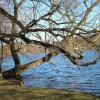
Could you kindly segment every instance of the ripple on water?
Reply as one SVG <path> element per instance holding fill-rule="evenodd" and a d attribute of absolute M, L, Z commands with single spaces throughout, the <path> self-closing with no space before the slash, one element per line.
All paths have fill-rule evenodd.
<path fill-rule="evenodd" d="M 46 88 L 63 89 L 70 89 L 72 90 L 85 92 L 95 94 L 100 96 L 100 60 L 96 63 L 98 64 L 87 66 L 89 67 L 82 67 L 74 65 L 70 62 L 68 58 L 65 58 L 63 54 L 60 54 L 58 55 L 50 60 L 50 61 L 43 64 L 35 68 L 31 68 L 21 74 L 23 78 L 24 84 L 27 87 L 31 87 Z M 86 52 L 82 54 L 85 56 L 83 60 L 85 62 L 92 60 L 94 60 L 92 59 L 97 57 L 95 56 L 100 56 L 100 53 L 98 54 L 93 51 L 86 51 Z M 36 58 L 37 60 L 38 56 L 41 57 L 41 54 L 37 56 L 36 55 L 34 56 L 30 55 L 35 59 Z M 22 58 L 21 57 L 22 63 L 23 65 L 27 60 L 26 61 L 24 57 L 24 62 Z M 9 64 L 13 64 L 11 62 L 11 60 Z"/>

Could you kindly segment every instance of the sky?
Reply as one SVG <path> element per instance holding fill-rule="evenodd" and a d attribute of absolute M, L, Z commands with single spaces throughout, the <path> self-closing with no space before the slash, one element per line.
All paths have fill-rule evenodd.
<path fill-rule="evenodd" d="M 37 18 L 37 19 L 48 11 L 51 9 L 45 4 L 43 4 L 43 3 L 38 5 L 38 9 L 36 11 L 32 8 L 34 4 L 36 6 L 35 1 L 34 3 L 29 0 L 25 0 L 27 1 L 20 7 L 19 14 L 19 20 L 25 25 L 27 25 L 31 20 L 32 22 L 32 20 Z M 91 24 L 88 24 L 87 22 L 87 26 L 93 26 L 94 22 L 95 23 L 94 27 L 99 23 L 100 15 L 100 11 L 99 8 L 100 10 L 100 5 L 96 7 L 95 7 L 93 11 L 92 12 L 88 17 L 89 22 L 91 22 Z M 77 9 L 77 14 L 79 14 L 85 11 L 86 10 L 86 6 L 83 4 L 82 4 L 78 6 Z M 52 17 L 52 19 L 57 20 L 61 18 L 59 14 L 57 13 L 55 13 Z M 48 23 L 42 20 L 43 21 L 41 21 L 38 23 L 42 25 L 40 26 L 43 26 L 48 27 Z M 90 3 L 96 0 L 88 0 L 87 5 L 88 6 L 92 4 Z M 41 33 L 40 33 L 38 34 L 42 34 L 43 39 L 45 34 Z M 34 15 L 31 13 L 35 12 L 37 14 Z M 78 16 L 77 18 L 78 22 L 80 19 Z M 13 7 L 12 3 L 11 5 L 10 3 L 10 7 Z M 13 14 L 13 9 L 11 12 L 12 16 Z M 22 0 L 17 0 L 17 2 L 19 2 Z M 78 0 L 81 2 L 83 2 L 83 0 Z M 60 26 L 58 27 L 65 27 L 62 25 Z M 48 0 L 44 0 L 47 2 L 48 2 Z M 99 16 L 97 16 L 97 12 L 99 15 Z M 4 0 L 6 1 L 8 0 Z M 74 1 L 76 0 L 72 0 Z M 50 5 L 49 3 L 48 5 Z M 66 27 L 68 27 L 67 25 Z"/>

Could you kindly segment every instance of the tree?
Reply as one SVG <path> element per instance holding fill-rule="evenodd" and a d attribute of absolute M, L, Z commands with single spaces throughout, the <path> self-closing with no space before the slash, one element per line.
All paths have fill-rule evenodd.
<path fill-rule="evenodd" d="M 98 19 L 97 17 L 97 21 L 95 18 L 95 22 L 91 23 L 90 20 L 94 21 L 94 17 L 93 19 L 89 18 L 89 15 L 94 12 L 92 12 L 93 9 L 98 6 L 99 2 L 99 0 L 95 0 L 92 4 L 88 3 L 87 4 L 88 0 L 84 3 L 83 1 L 81 2 L 77 0 L 75 1 L 71 0 L 65 1 L 67 0 L 7 0 L 8 4 L 6 4 L 10 6 L 10 8 L 8 12 L 4 7 L 0 6 L 0 14 L 6 18 L 8 19 L 8 26 L 11 26 L 5 31 L 0 31 L 0 41 L 4 43 L 9 45 L 10 47 L 11 54 L 13 58 L 16 67 L 11 70 L 4 72 L 3 73 L 3 77 L 19 77 L 20 75 L 20 71 L 26 69 L 30 66 L 32 66 L 40 64 L 50 59 L 55 50 L 58 52 L 64 53 L 71 61 L 73 64 L 80 65 L 79 61 L 82 57 L 81 55 L 77 56 L 72 55 L 71 53 L 66 51 L 62 46 L 62 41 L 66 41 L 67 37 L 75 36 L 75 35 L 80 37 L 87 41 L 92 45 L 98 47 L 91 41 L 93 40 L 87 39 L 91 36 L 98 35 L 100 32 L 99 28 Z M 20 49 L 16 48 L 15 44 L 16 46 L 17 41 L 19 42 L 23 42 L 27 44 L 34 43 L 32 44 L 40 45 L 48 49 L 53 52 L 48 53 L 44 58 L 34 61 L 31 62 L 22 66 L 20 62 L 19 53 Z M 92 61 L 94 62 L 89 62 L 81 65 L 86 65 L 97 63 L 96 62 L 96 61 Z M 83 11 L 80 10 L 82 5 L 82 7 L 85 7 Z M 44 37 L 45 33 L 47 37 L 45 42 Z M 53 40 L 50 38 L 53 37 Z M 2 29 L 1 25 L 0 28 Z M 80 8 L 80 9 L 77 8 L 81 7 Z M 7 30 L 9 29 L 10 31 Z"/>

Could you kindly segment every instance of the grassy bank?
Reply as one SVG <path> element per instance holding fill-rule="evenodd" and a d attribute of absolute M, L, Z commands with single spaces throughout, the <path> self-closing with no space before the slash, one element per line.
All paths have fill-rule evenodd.
<path fill-rule="evenodd" d="M 19 83 L 15 81 L 11 81 L 4 80 L 0 81 L 0 100 L 100 100 L 100 98 L 98 97 L 87 94 L 86 94 L 75 92 L 70 91 L 66 90 L 61 90 L 45 89 L 33 89 L 21 87 Z"/>

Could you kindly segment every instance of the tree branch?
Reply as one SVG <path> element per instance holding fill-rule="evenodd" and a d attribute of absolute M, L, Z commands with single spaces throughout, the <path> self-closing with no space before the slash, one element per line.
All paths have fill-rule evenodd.
<path fill-rule="evenodd" d="M 13 16 L 7 12 L 2 8 L 0 6 L 0 13 L 1 13 L 12 21 L 16 23 L 21 29 L 25 31 L 25 29 L 24 25 Z"/>
<path fill-rule="evenodd" d="M 37 45 L 40 45 L 45 47 L 48 48 L 54 49 L 62 53 L 68 57 L 72 63 L 77 65 L 77 62 L 74 60 L 79 59 L 83 58 L 81 57 L 83 56 L 77 57 L 73 56 L 69 53 L 67 52 L 63 49 L 55 45 L 49 44 L 50 43 L 46 43 L 39 41 L 35 40 L 31 40 L 26 37 L 24 36 L 26 35 L 21 35 L 21 37 L 20 38 L 25 42 L 28 44 L 33 43 Z"/>
<path fill-rule="evenodd" d="M 52 53 L 50 53 L 48 54 L 44 57 L 40 59 L 27 63 L 28 64 L 21 65 L 20 70 L 21 71 L 23 72 L 24 71 L 30 68 L 38 66 L 43 63 L 47 61 L 52 57 Z"/>

